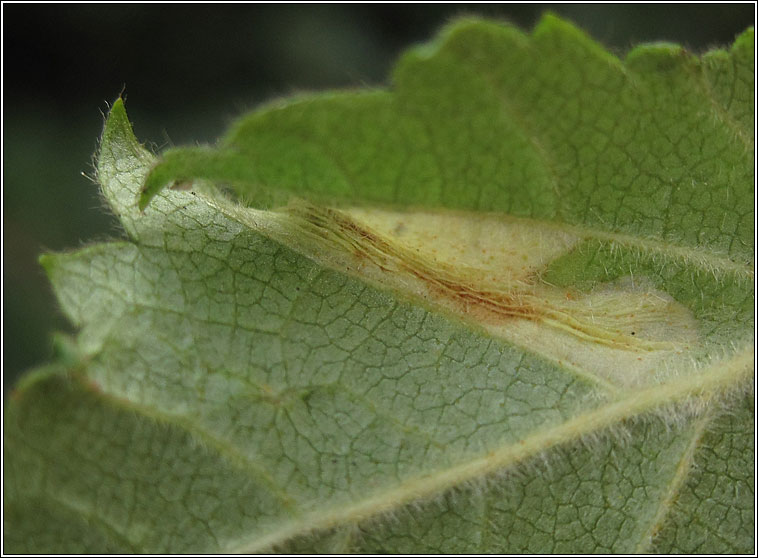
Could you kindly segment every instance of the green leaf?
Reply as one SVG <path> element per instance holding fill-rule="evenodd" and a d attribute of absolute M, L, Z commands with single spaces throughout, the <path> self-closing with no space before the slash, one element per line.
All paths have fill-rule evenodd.
<path fill-rule="evenodd" d="M 742 33 L 730 50 L 694 56 L 673 45 L 638 46 L 622 62 L 567 23 L 547 15 L 530 36 L 504 24 L 468 19 L 450 25 L 435 42 L 408 52 L 397 65 L 391 90 L 311 95 L 262 108 L 240 120 L 216 148 L 177 148 L 156 159 L 134 139 L 122 101 L 115 102 L 105 126 L 97 166 L 102 190 L 128 238 L 41 258 L 66 315 L 81 330 L 73 342 L 60 338 L 60 361 L 25 377 L 12 395 L 5 413 L 5 550 L 9 552 L 209 552 L 584 553 L 623 552 L 751 553 L 754 547 L 753 258 L 753 30 Z"/>

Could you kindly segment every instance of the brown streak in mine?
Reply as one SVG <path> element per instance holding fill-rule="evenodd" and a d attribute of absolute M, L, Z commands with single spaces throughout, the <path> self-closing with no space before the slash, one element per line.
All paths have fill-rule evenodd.
<path fill-rule="evenodd" d="M 554 328 L 568 332 L 579 338 L 614 347 L 629 349 L 641 348 L 649 350 L 656 348 L 657 344 L 639 345 L 640 340 L 626 336 L 621 332 L 595 325 L 571 314 L 569 309 L 562 309 L 548 298 L 540 297 L 535 286 L 535 273 L 501 289 L 496 285 L 481 289 L 475 285 L 477 269 L 471 269 L 472 277 L 465 277 L 465 268 L 460 269 L 425 258 L 401 246 L 395 245 L 336 210 L 306 205 L 289 207 L 289 214 L 300 221 L 299 226 L 303 233 L 325 243 L 334 251 L 351 253 L 356 260 L 358 273 L 369 262 L 382 273 L 415 278 L 423 284 L 435 300 L 459 314 L 480 323 L 501 327 L 510 319 L 522 319 L 544 323 Z M 576 300 L 567 290 L 563 295 L 567 301 Z M 557 293 L 559 300 L 564 298 Z"/>
<path fill-rule="evenodd" d="M 334 221 L 343 231 L 351 233 L 370 245 L 380 253 L 394 256 L 400 264 L 400 268 L 423 281 L 433 292 L 446 299 L 456 301 L 466 314 L 475 315 L 477 319 L 495 324 L 501 322 L 503 318 L 523 318 L 537 321 L 544 313 L 532 305 L 526 304 L 517 296 L 476 289 L 460 281 L 435 277 L 432 271 L 424 265 L 413 265 L 409 263 L 410 258 L 404 258 L 402 252 L 371 232 L 352 221 L 341 216 Z M 365 250 L 356 247 L 354 252 L 357 257 L 368 258 L 383 271 L 387 271 L 387 267 L 370 257 Z"/>
<path fill-rule="evenodd" d="M 629 337 L 621 331 L 595 324 L 591 308 L 588 314 L 572 315 L 571 308 L 563 308 L 558 304 L 559 300 L 573 301 L 577 298 L 569 291 L 555 293 L 557 298 L 543 298 L 535 285 L 536 274 L 533 273 L 501 288 L 485 279 L 486 289 L 475 286 L 476 274 L 484 271 L 471 268 L 471 278 L 465 275 L 466 268 L 455 268 L 443 262 L 430 261 L 406 248 L 393 244 L 338 210 L 307 205 L 292 205 L 288 211 L 291 216 L 302 221 L 294 223 L 308 236 L 315 237 L 337 252 L 351 253 L 357 262 L 357 270 L 362 270 L 368 261 L 383 273 L 415 278 L 422 283 L 437 302 L 446 305 L 452 305 L 455 311 L 478 322 L 501 327 L 507 320 L 516 318 L 539 322 L 570 333 L 579 338 L 618 348 L 652 350 L 656 348 L 669 348 L 666 343 L 643 343 L 637 338 Z"/>

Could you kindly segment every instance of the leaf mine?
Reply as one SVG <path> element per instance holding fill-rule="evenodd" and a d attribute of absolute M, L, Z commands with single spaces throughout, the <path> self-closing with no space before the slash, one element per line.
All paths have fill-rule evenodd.
<path fill-rule="evenodd" d="M 596 285 L 590 292 L 557 287 L 542 280 L 541 272 L 554 260 L 584 240 L 580 235 L 540 221 L 454 212 L 402 212 L 361 207 L 339 209 L 317 206 L 299 199 L 276 211 L 261 211 L 214 200 L 220 209 L 288 246 L 323 264 L 422 303 L 479 327 L 492 336 L 540 352 L 553 359 L 619 385 L 645 385 L 660 381 L 691 362 L 686 354 L 698 343 L 697 322 L 688 309 L 664 292 L 653 287 L 642 276 Z"/>

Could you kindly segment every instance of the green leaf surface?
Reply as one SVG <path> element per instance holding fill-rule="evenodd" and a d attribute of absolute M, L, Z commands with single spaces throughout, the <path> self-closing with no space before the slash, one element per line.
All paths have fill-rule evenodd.
<path fill-rule="evenodd" d="M 126 239 L 41 258 L 65 314 L 80 329 L 76 340 L 62 341 L 60 362 L 32 373 L 18 385 L 5 409 L 5 552 L 32 552 L 622 553 L 643 552 L 751 553 L 754 549 L 753 30 L 744 32 L 729 50 L 694 56 L 671 44 L 640 46 L 620 61 L 570 25 L 547 15 L 531 35 L 489 21 L 461 20 L 399 60 L 390 89 L 309 95 L 262 108 L 238 121 L 217 147 L 171 149 L 157 159 L 135 140 L 122 101 L 116 101 L 105 125 L 97 172 L 104 196 L 126 231 Z"/>

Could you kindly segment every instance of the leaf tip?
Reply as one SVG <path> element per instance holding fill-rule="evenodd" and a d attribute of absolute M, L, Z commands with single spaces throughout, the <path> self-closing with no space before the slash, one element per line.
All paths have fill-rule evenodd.
<path fill-rule="evenodd" d="M 541 15 L 536 28 L 538 28 L 542 26 L 546 27 L 557 26 L 561 26 L 566 24 L 566 22 L 554 12 L 547 10 Z"/>
<path fill-rule="evenodd" d="M 603 45 L 595 40 L 581 28 L 574 23 L 550 11 L 545 11 L 531 33 L 536 44 L 541 44 L 544 48 L 548 48 L 555 52 L 580 52 L 606 61 L 614 66 L 620 64 L 619 58 Z"/>
<path fill-rule="evenodd" d="M 556 32 L 586 38 L 585 33 L 568 20 L 564 19 L 551 11 L 545 11 L 540 17 L 538 22 L 534 28 L 533 35 L 538 36 L 544 34 Z"/>
<path fill-rule="evenodd" d="M 640 45 L 634 48 L 627 54 L 625 62 L 628 68 L 641 72 L 663 72 L 672 70 L 680 66 L 692 58 L 686 49 L 680 45 L 674 43 L 662 42 L 658 42 Z"/>
<path fill-rule="evenodd" d="M 104 161 L 103 154 L 117 146 L 124 146 L 132 149 L 136 154 L 143 150 L 135 135 L 127 114 L 123 97 L 119 96 L 113 104 L 107 116 L 101 142 L 98 166 Z M 162 189 L 162 184 L 155 184 L 156 180 L 151 180 L 153 173 L 151 172 L 139 192 L 138 209 L 143 212 L 156 193 Z"/>
<path fill-rule="evenodd" d="M 42 254 L 38 257 L 38 261 L 45 271 L 46 274 L 49 279 L 51 279 L 57 265 L 57 257 L 53 254 L 45 253 L 47 254 Z"/>
<path fill-rule="evenodd" d="M 121 113 L 126 114 L 125 107 L 125 102 L 123 96 L 119 95 L 119 97 L 115 100 L 111 109 L 111 113 L 117 112 Z"/>
<path fill-rule="evenodd" d="M 123 98 L 119 97 L 113 104 L 106 119 L 103 135 L 103 143 L 110 142 L 116 140 L 127 141 L 131 143 L 138 144 L 136 137 L 134 135 L 131 124 L 128 118 Z"/>
<path fill-rule="evenodd" d="M 143 189 L 140 193 L 138 200 L 138 208 L 140 212 L 144 212 L 146 208 L 153 196 L 148 192 Z"/>
<path fill-rule="evenodd" d="M 744 48 L 751 53 L 753 52 L 754 48 L 754 27 L 750 26 L 744 31 L 738 35 L 736 37 L 732 47 L 733 52 Z"/>

